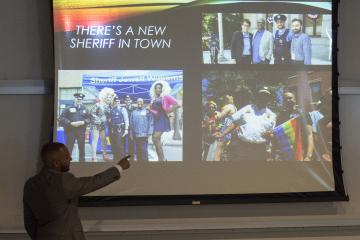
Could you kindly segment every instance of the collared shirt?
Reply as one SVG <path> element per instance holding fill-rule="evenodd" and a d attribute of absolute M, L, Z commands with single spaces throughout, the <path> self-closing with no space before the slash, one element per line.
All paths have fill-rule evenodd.
<path fill-rule="evenodd" d="M 243 32 L 243 40 L 244 44 L 243 53 L 241 54 L 246 55 L 251 55 L 251 51 L 250 53 L 251 49 L 250 38 L 250 34 L 247 32 Z"/>
<path fill-rule="evenodd" d="M 138 109 L 140 108 L 137 108 L 132 112 L 130 120 L 130 124 L 132 127 L 132 133 L 134 137 L 146 137 L 152 134 L 153 132 L 153 120 L 152 115 L 149 110 L 148 110 L 144 108 Z"/>
<path fill-rule="evenodd" d="M 75 103 L 70 106 L 64 109 L 64 110 L 60 116 L 59 118 L 59 122 L 65 127 L 71 127 L 70 123 L 71 124 L 73 122 L 80 121 L 84 121 L 86 125 L 90 123 L 91 116 L 89 111 L 81 104 L 82 105 L 76 105 Z"/>
<path fill-rule="evenodd" d="M 278 33 L 279 35 L 283 35 L 285 33 L 286 29 L 287 28 L 282 28 L 284 29 L 278 29 Z"/>
<path fill-rule="evenodd" d="M 232 122 L 239 127 L 237 134 L 238 138 L 246 142 L 253 143 L 265 143 L 266 139 L 263 136 L 264 133 L 271 130 L 275 127 L 276 121 L 276 115 L 270 109 L 266 107 L 258 110 L 257 106 L 251 104 L 242 108 L 232 115 L 231 118 Z"/>
<path fill-rule="evenodd" d="M 253 41 L 253 63 L 256 64 L 261 62 L 261 59 L 259 53 L 260 47 L 260 43 L 263 35 L 265 31 L 265 30 L 260 31 L 258 30 L 255 34 Z"/>
<path fill-rule="evenodd" d="M 311 40 L 309 36 L 307 34 L 303 33 L 298 33 L 300 34 L 293 34 L 290 36 L 292 41 L 291 42 L 291 59 L 297 61 L 304 61 L 305 66 L 306 65 L 310 65 L 311 63 L 311 57 L 312 53 L 311 46 Z"/>

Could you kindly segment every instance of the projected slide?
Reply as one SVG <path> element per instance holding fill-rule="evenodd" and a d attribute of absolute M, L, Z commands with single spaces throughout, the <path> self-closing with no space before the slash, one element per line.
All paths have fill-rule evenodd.
<path fill-rule="evenodd" d="M 94 174 L 114 164 L 125 155 L 131 154 L 131 167 L 119 181 L 86 197 L 90 201 L 124 201 L 128 204 L 154 204 L 164 203 L 189 204 L 193 201 L 208 202 L 234 202 L 281 198 L 287 200 L 340 200 L 345 196 L 341 177 L 338 121 L 336 63 L 336 34 L 334 14 L 336 4 L 331 1 L 188 1 L 67 0 L 53 0 L 56 79 L 55 94 L 54 140 L 65 143 L 72 154 L 71 172 L 79 176 Z"/>
<path fill-rule="evenodd" d="M 182 71 L 174 70 L 158 71 L 154 70 L 148 71 L 136 70 L 113 71 L 75 70 L 61 70 L 58 75 L 59 101 L 59 127 L 57 131 L 57 141 L 66 143 L 70 151 L 74 152 L 75 139 L 77 142 L 78 154 L 73 152 L 73 159 L 85 162 L 109 161 L 113 159 L 119 159 L 123 156 L 129 154 L 138 161 L 160 161 L 169 160 L 182 161 L 182 113 L 181 108 L 183 89 L 182 83 L 183 79 Z M 82 89 L 82 93 L 70 93 L 80 88 Z M 161 152 L 155 148 L 162 148 Z"/>
<path fill-rule="evenodd" d="M 203 92 L 203 154 L 203 160 L 210 161 L 241 161 L 245 162 L 300 161 L 331 161 L 331 131 L 325 127 L 331 117 L 331 106 L 328 102 L 331 98 L 331 72 L 327 71 L 307 72 L 285 71 L 250 71 L 210 71 L 204 73 L 202 82 Z M 325 138 L 324 133 L 328 133 Z"/>

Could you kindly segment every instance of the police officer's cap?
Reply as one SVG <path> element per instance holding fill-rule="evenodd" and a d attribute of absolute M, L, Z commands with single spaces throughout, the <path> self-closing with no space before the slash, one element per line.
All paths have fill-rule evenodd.
<path fill-rule="evenodd" d="M 271 92 L 269 88 L 265 86 L 264 86 L 260 88 L 259 88 L 256 93 L 259 94 L 264 94 L 270 96 L 271 94 Z"/>
<path fill-rule="evenodd" d="M 279 20 L 282 21 L 286 21 L 287 19 L 287 17 L 286 16 L 282 14 L 279 14 L 275 16 L 274 19 L 275 22 Z"/>
<path fill-rule="evenodd" d="M 125 95 L 124 99 L 131 99 L 130 95 Z"/>
<path fill-rule="evenodd" d="M 84 99 L 85 98 L 85 94 L 81 93 L 75 93 L 73 96 L 78 99 Z"/>
<path fill-rule="evenodd" d="M 120 100 L 119 96 L 117 95 L 115 95 L 113 101 L 117 101 Z"/>

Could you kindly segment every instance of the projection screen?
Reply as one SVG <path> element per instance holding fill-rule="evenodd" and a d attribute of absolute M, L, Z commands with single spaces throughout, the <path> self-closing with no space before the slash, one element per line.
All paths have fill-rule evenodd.
<path fill-rule="evenodd" d="M 53 141 L 64 142 L 72 153 L 71 172 L 78 176 L 94 174 L 116 164 L 121 157 L 131 154 L 131 168 L 122 175 L 121 180 L 82 198 L 83 205 L 130 204 L 184 204 L 301 201 L 334 201 L 347 199 L 342 180 L 339 134 L 337 76 L 337 1 L 268 1 L 180 0 L 176 1 L 108 0 L 53 0 L 55 65 L 56 74 Z"/>

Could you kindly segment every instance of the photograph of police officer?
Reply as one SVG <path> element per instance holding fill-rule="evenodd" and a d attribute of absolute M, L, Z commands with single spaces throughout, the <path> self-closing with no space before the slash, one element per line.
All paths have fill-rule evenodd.
<path fill-rule="evenodd" d="M 81 161 L 92 163 L 113 161 L 129 154 L 133 161 L 151 162 L 162 161 L 182 161 L 183 145 L 183 113 L 182 109 L 183 95 L 183 70 L 177 70 L 60 70 L 58 83 L 59 89 L 58 113 L 60 117 L 56 130 L 56 141 L 63 143 L 68 143 L 70 151 L 74 145 L 76 147 L 71 156 L 75 162 L 79 161 L 76 142 L 78 141 Z M 162 154 L 158 155 L 159 145 L 162 150 Z M 81 90 L 81 94 L 76 93 Z"/>
<path fill-rule="evenodd" d="M 128 134 L 129 126 L 129 120 L 127 111 L 125 107 L 121 106 L 120 100 L 119 96 L 116 95 L 113 100 L 113 104 L 112 104 L 106 113 L 108 123 L 108 127 L 109 135 L 113 156 L 113 160 L 115 161 L 122 158 L 125 154 L 124 143 L 125 136 Z"/>
<path fill-rule="evenodd" d="M 85 98 L 85 94 L 81 93 L 74 93 L 74 103 L 64 109 L 59 118 L 59 124 L 64 127 L 65 137 L 66 144 L 68 148 L 70 153 L 72 153 L 74 145 L 76 139 L 79 152 L 79 161 L 84 163 L 85 159 L 85 134 L 87 125 L 90 123 L 91 115 L 88 111 L 83 104 L 83 99 Z"/>
<path fill-rule="evenodd" d="M 290 51 L 291 41 L 289 37 L 288 37 L 291 32 L 291 30 L 285 26 L 286 20 L 287 22 L 287 18 L 284 14 L 279 14 L 274 16 L 274 22 L 276 25 L 277 30 L 276 28 L 274 39 L 274 64 L 288 64 L 291 62 L 290 55 Z"/>
<path fill-rule="evenodd" d="M 315 136 L 323 136 L 332 132 L 328 129 L 321 129 L 321 123 L 325 115 L 332 111 L 315 107 L 327 94 L 327 90 L 331 87 L 331 71 L 319 71 L 305 72 L 293 70 L 286 71 L 266 70 L 261 71 L 245 70 L 235 71 L 226 70 L 222 71 L 207 71 L 203 73 L 202 90 L 202 104 L 203 108 L 202 131 L 203 161 L 249 161 L 253 162 L 292 161 L 329 161 L 331 155 L 326 155 L 320 138 L 316 141 Z M 284 131 L 296 133 L 297 137 L 291 140 L 288 135 L 284 137 L 281 133 Z M 292 141 L 297 143 L 292 145 L 292 146 L 284 144 Z M 224 96 L 231 100 L 224 103 Z M 293 130 L 289 128 L 290 120 Z M 302 86 L 305 80 L 307 87 Z M 327 104 L 331 108 L 331 104 Z"/>
<path fill-rule="evenodd" d="M 219 131 L 213 134 L 217 138 L 221 138 L 231 133 L 236 129 L 234 136 L 230 142 L 229 151 L 229 156 L 232 161 L 250 160 L 257 161 L 263 161 L 268 158 L 267 149 L 270 143 L 266 137 L 266 133 L 274 128 L 276 123 L 276 115 L 269 107 L 272 95 L 268 87 L 264 86 L 256 90 L 251 104 L 249 104 L 241 108 L 231 116 L 231 122 L 223 131 Z"/>

